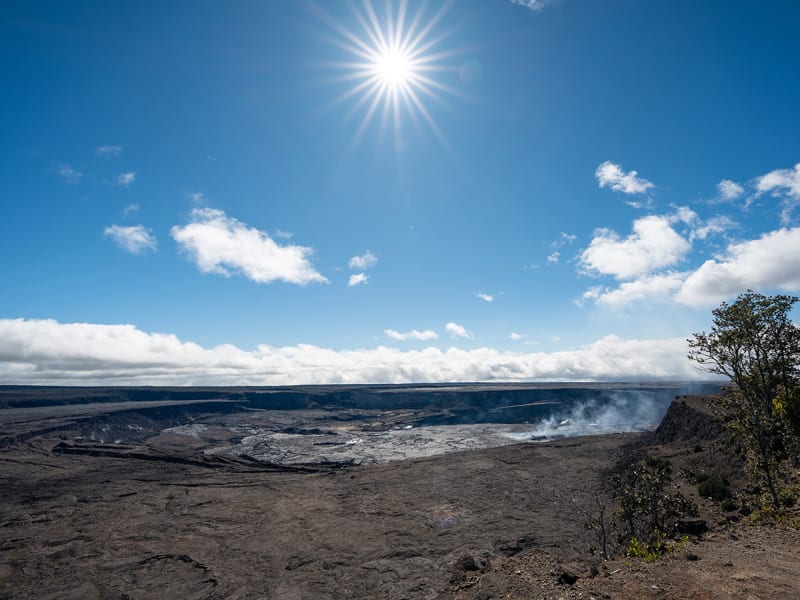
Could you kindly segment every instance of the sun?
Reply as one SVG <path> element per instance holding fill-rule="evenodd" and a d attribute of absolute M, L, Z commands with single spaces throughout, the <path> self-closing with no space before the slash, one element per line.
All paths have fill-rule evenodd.
<path fill-rule="evenodd" d="M 373 67 L 376 75 L 380 81 L 388 86 L 401 86 L 406 85 L 412 81 L 414 73 L 412 60 L 408 54 L 398 49 L 389 49 L 380 53 L 376 58 Z"/>
<path fill-rule="evenodd" d="M 354 141 L 358 140 L 374 120 L 392 127 L 397 138 L 402 138 L 401 128 L 406 116 L 414 123 L 424 122 L 442 142 L 446 142 L 427 105 L 432 101 L 442 101 L 444 97 L 458 92 L 441 80 L 448 71 L 457 72 L 457 68 L 446 61 L 459 53 L 454 50 L 443 50 L 443 43 L 452 31 L 441 32 L 441 21 L 453 3 L 448 1 L 438 3 L 436 13 L 426 14 L 427 3 L 421 3 L 412 16 L 405 1 L 382 4 L 378 11 L 369 0 L 365 0 L 360 6 L 354 5 L 345 25 L 319 5 L 313 5 L 314 12 L 334 30 L 336 36 L 332 41 L 349 58 L 326 65 L 337 72 L 332 81 L 345 87 L 343 92 L 332 103 L 352 102 L 349 115 L 361 115 L 360 123 L 354 135 Z"/>

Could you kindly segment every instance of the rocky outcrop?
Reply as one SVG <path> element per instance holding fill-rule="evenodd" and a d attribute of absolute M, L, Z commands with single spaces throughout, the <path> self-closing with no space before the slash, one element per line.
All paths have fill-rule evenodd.
<path fill-rule="evenodd" d="M 661 444 L 701 442 L 719 439 L 726 430 L 725 420 L 723 414 L 718 407 L 718 397 L 712 396 L 679 396 L 671 403 L 655 434 L 656 441 Z"/>

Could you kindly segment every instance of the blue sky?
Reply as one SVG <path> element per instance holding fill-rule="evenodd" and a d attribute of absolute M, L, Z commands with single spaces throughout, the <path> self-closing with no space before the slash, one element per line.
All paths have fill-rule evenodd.
<path fill-rule="evenodd" d="M 685 337 L 709 326 L 711 309 L 750 287 L 765 293 L 800 291 L 800 102 L 798 6 L 795 2 L 478 0 L 449 3 L 241 2 L 5 2 L 0 10 L 0 171 L 4 212 L 0 225 L 0 381 L 7 383 L 284 383 L 669 378 L 701 377 L 685 359 Z"/>

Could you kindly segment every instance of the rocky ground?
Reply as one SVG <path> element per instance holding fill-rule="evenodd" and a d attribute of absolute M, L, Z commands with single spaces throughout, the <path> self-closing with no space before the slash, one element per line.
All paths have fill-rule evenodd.
<path fill-rule="evenodd" d="M 607 489 L 612 471 L 645 451 L 672 461 L 675 472 L 716 470 L 738 485 L 736 457 L 721 439 L 721 426 L 699 398 L 674 402 L 658 433 L 603 435 L 502 446 L 378 464 L 357 465 L 329 462 L 279 465 L 231 455 L 203 453 L 212 440 L 230 442 L 231 428 L 205 428 L 195 436 L 175 431 L 128 440 L 92 440 L 64 429 L 13 438 L 0 452 L 0 598 L 415 598 L 468 599 L 511 598 L 799 598 L 800 532 L 772 524 L 745 526 L 734 511 L 724 512 L 718 502 L 697 498 L 695 486 L 676 476 L 676 484 L 696 498 L 709 531 L 693 536 L 676 555 L 651 564 L 629 559 L 603 562 L 588 551 L 596 541 L 584 525 L 598 495 Z M 108 422 L 104 426 L 134 432 L 144 422 Z M 406 427 L 390 419 L 383 427 Z"/>

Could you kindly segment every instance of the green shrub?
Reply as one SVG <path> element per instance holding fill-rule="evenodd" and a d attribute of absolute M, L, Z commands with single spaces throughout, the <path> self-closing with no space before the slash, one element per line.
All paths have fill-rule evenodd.
<path fill-rule="evenodd" d="M 619 507 L 617 514 L 618 541 L 626 550 L 626 555 L 639 557 L 645 560 L 652 560 L 672 551 L 676 543 L 672 538 L 676 535 L 679 521 L 687 516 L 696 516 L 697 508 L 693 502 L 672 489 L 671 464 L 665 460 L 646 456 L 643 461 L 631 470 L 623 480 L 617 476 L 616 482 L 618 490 L 613 496 Z"/>
<path fill-rule="evenodd" d="M 650 543 L 640 541 L 635 537 L 630 539 L 625 553 L 627 557 L 634 557 L 639 558 L 646 562 L 652 562 L 666 555 L 672 554 L 684 546 L 688 541 L 688 536 L 685 535 L 677 540 L 669 540 L 665 534 L 655 529 L 655 540 Z"/>
<path fill-rule="evenodd" d="M 728 483 L 725 479 L 718 476 L 706 476 L 701 481 L 698 477 L 699 483 L 697 490 L 698 494 L 702 497 L 718 501 L 724 500 L 732 496 Z"/>

